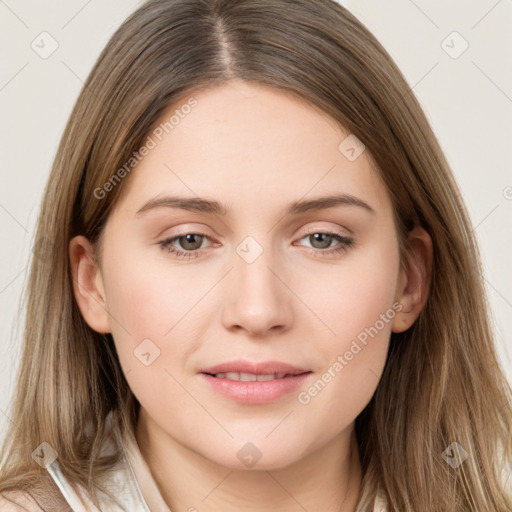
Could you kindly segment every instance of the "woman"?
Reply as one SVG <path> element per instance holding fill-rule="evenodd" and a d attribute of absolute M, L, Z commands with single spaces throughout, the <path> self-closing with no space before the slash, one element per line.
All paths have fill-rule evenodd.
<path fill-rule="evenodd" d="M 150 0 L 131 16 L 110 40 L 87 80 L 64 133 L 46 189 L 37 231 L 37 243 L 51 249 L 52 260 L 36 256 L 32 263 L 22 364 L 0 476 L 3 510 L 270 510 L 386 511 L 396 510 L 511 510 L 512 497 L 504 482 L 512 460 L 510 388 L 498 364 L 487 312 L 477 248 L 463 201 L 431 128 L 399 70 L 373 36 L 345 9 L 333 1 L 250 0 Z"/>

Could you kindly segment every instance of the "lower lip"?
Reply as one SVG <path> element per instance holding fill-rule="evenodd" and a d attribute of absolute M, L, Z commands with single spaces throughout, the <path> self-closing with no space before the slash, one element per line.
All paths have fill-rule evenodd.
<path fill-rule="evenodd" d="M 264 404 L 273 402 L 296 389 L 311 375 L 311 372 L 268 381 L 252 381 L 248 382 L 232 380 L 224 378 L 218 378 L 211 375 L 202 373 L 203 377 L 214 390 L 228 397 L 241 404 L 254 405 Z"/>

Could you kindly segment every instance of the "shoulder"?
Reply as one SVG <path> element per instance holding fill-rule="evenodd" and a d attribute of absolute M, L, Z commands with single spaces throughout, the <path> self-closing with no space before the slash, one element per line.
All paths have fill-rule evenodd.
<path fill-rule="evenodd" d="M 40 507 L 31 494 L 25 491 L 5 491 L 0 494 L 0 512 L 44 512 L 44 510 Z"/>

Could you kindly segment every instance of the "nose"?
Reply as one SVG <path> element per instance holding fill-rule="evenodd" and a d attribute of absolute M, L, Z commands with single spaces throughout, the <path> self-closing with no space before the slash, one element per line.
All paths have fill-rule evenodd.
<path fill-rule="evenodd" d="M 286 285 L 286 276 L 279 269 L 275 262 L 263 252 L 256 261 L 249 263 L 235 255 L 235 268 L 229 274 L 225 291 L 227 299 L 223 302 L 222 321 L 226 329 L 234 332 L 244 330 L 252 336 L 263 336 L 270 331 L 285 331 L 291 324 L 293 295 Z"/>

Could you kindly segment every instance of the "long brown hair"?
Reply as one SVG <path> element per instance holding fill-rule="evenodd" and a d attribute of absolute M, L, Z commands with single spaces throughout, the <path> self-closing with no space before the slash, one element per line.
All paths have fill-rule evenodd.
<path fill-rule="evenodd" d="M 418 221 L 432 237 L 434 252 L 430 297 L 415 324 L 404 333 L 393 333 L 384 373 L 370 402 L 355 422 L 364 474 L 358 511 L 368 510 L 380 485 L 392 510 L 511 511 L 512 497 L 502 478 L 512 467 L 512 391 L 497 361 L 477 246 L 460 193 L 430 125 L 400 71 L 378 41 L 353 15 L 333 0 L 150 0 L 128 18 L 109 41 L 85 83 L 63 135 L 44 194 L 36 235 L 36 247 L 48 248 L 33 255 L 27 293 L 27 309 L 22 358 L 11 416 L 12 423 L 3 447 L 0 490 L 35 487 L 48 478 L 45 471 L 32 461 L 31 453 L 43 440 L 56 449 L 64 476 L 94 492 L 99 478 L 120 456 L 100 457 L 98 453 L 108 433 L 105 422 L 109 412 L 114 412 L 121 431 L 133 433 L 139 406 L 123 376 L 111 335 L 96 334 L 85 322 L 74 299 L 68 253 L 70 238 L 81 233 L 95 244 L 100 238 L 105 222 L 130 178 L 126 177 L 99 198 L 97 191 L 133 156 L 165 109 L 197 91 L 237 78 L 296 94 L 324 111 L 365 144 L 392 199 L 402 262 L 407 264 L 407 231 Z M 442 455 L 454 449 L 456 442 L 469 456 L 455 468 Z M 87 437 L 83 425 L 92 426 Z"/>

